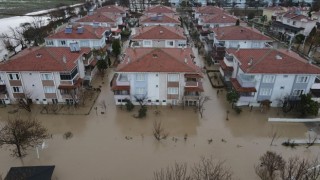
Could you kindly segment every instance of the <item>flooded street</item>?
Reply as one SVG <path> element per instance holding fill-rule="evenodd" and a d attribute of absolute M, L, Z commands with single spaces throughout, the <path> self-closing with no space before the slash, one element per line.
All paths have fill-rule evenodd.
<path fill-rule="evenodd" d="M 137 106 L 132 113 L 114 105 L 112 93 L 108 85 L 109 79 L 102 86 L 102 91 L 94 107 L 98 107 L 98 111 L 92 110 L 89 115 L 42 115 L 39 108 L 33 111 L 33 115 L 47 127 L 53 138 L 47 140 L 48 148 L 40 151 L 40 159 L 37 158 L 35 149 L 30 149 L 23 161 L 9 156 L 11 152 L 4 148 L 0 148 L 0 174 L 5 175 L 11 166 L 32 165 L 56 165 L 52 179 L 84 180 L 91 179 L 103 179 L 122 180 L 126 179 L 137 180 L 143 180 L 152 179 L 154 171 L 177 162 L 185 162 L 190 165 L 199 161 L 201 156 L 212 157 L 217 160 L 224 161 L 226 165 L 230 167 L 234 174 L 235 179 L 245 180 L 250 179 L 257 179 L 254 172 L 254 165 L 258 163 L 259 156 L 268 150 L 272 150 L 280 153 L 286 158 L 296 155 L 308 158 L 319 156 L 319 146 L 314 146 L 307 149 L 301 146 L 294 149 L 284 147 L 280 144 L 289 138 L 305 138 L 305 133 L 309 130 L 302 124 L 283 124 L 279 123 L 273 124 L 267 122 L 267 117 L 277 117 L 277 109 L 272 109 L 262 113 L 256 108 L 251 113 L 249 108 L 244 108 L 242 113 L 238 115 L 231 109 L 231 105 L 225 102 L 225 91 L 217 96 L 216 90 L 211 88 L 206 76 L 204 80 L 205 93 L 212 99 L 206 103 L 203 118 L 190 107 L 183 110 L 181 107 L 159 107 L 160 115 L 155 114 L 156 107 L 148 107 L 147 119 L 134 119 L 133 114 L 137 113 Z M 160 142 L 156 141 L 152 133 L 154 120 L 161 120 L 165 130 L 170 135 L 167 139 Z M 10 107 L 0 109 L 0 121 L 6 121 Z M 102 99 L 108 103 L 106 114 L 101 114 L 99 104 Z M 270 146 L 273 132 L 277 132 L 281 136 L 273 142 L 275 146 Z M 64 139 L 63 134 L 69 131 L 73 133 L 73 137 L 69 139 Z M 226 120 L 226 109 L 230 110 L 228 122 Z M 189 135 L 185 142 L 184 138 L 185 134 Z M 208 143 L 209 139 L 213 139 L 212 143 Z"/>

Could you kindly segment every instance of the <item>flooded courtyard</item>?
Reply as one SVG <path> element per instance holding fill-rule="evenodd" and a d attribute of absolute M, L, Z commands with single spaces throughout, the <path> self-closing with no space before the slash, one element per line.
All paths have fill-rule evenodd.
<path fill-rule="evenodd" d="M 218 161 L 225 161 L 225 165 L 232 170 L 234 178 L 244 180 L 257 178 L 254 171 L 254 165 L 258 164 L 259 157 L 268 150 L 276 151 L 286 158 L 297 155 L 301 157 L 312 158 L 319 156 L 319 146 L 314 146 L 307 148 L 299 146 L 294 149 L 284 147 L 280 144 L 288 139 L 305 139 L 308 128 L 302 123 L 267 123 L 267 117 L 284 117 L 277 109 L 272 109 L 262 112 L 257 108 L 250 111 L 249 107 L 244 108 L 241 114 L 237 114 L 231 109 L 231 105 L 226 102 L 225 97 L 226 91 L 218 94 L 211 86 L 207 78 L 204 78 L 205 95 L 211 97 L 210 101 L 206 102 L 203 118 L 191 107 L 184 108 L 178 107 L 148 107 L 147 117 L 143 119 L 137 119 L 132 116 L 139 110 L 137 106 L 132 113 L 115 106 L 111 90 L 108 83 L 112 76 L 110 71 L 109 76 L 105 77 L 103 85 L 98 78 L 98 82 L 94 85 L 102 85 L 101 92 L 89 115 L 51 115 L 41 114 L 39 106 L 33 110 L 32 115 L 42 122 L 52 136 L 51 139 L 46 140 L 48 147 L 40 151 L 40 156 L 38 160 L 35 149 L 30 149 L 27 156 L 21 160 L 10 156 L 10 151 L 5 148 L 0 148 L 0 173 L 4 177 L 10 167 L 25 165 L 56 165 L 52 179 L 82 180 L 93 179 L 101 179 L 122 180 L 126 179 L 137 180 L 145 180 L 152 179 L 153 172 L 176 162 L 186 162 L 190 166 L 199 161 L 201 156 L 210 157 Z M 166 139 L 159 142 L 153 136 L 153 121 L 161 121 L 165 131 L 170 134 Z M 7 113 L 10 107 L 0 109 L 0 122 L 5 120 L 11 115 Z M 105 113 L 101 114 L 102 109 L 98 103 L 104 100 L 107 105 Z M 274 140 L 273 147 L 270 144 L 274 131 L 280 136 Z M 73 136 L 68 140 L 62 136 L 67 132 L 72 132 Z M 227 110 L 231 111 L 226 121 Z M 187 140 L 183 139 L 187 134 Z M 156 109 L 160 113 L 155 113 Z"/>

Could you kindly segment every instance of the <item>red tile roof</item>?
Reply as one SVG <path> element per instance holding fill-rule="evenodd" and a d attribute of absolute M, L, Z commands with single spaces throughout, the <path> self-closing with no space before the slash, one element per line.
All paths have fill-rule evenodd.
<path fill-rule="evenodd" d="M 233 71 L 233 67 L 227 66 L 224 61 L 222 61 L 219 63 L 221 68 L 223 69 L 221 70 L 232 72 Z"/>
<path fill-rule="evenodd" d="M 318 12 L 315 12 L 311 15 L 320 16 L 320 11 L 316 11 Z"/>
<path fill-rule="evenodd" d="M 300 20 L 304 19 L 308 21 L 312 21 L 311 18 L 308 17 L 304 15 L 294 13 L 290 12 L 286 13 L 282 16 L 284 17 L 295 20 L 302 21 Z"/>
<path fill-rule="evenodd" d="M 169 23 L 180 24 L 179 17 L 179 16 L 172 14 L 147 14 L 149 15 L 144 15 L 140 17 L 140 22 L 143 23 Z M 155 17 L 157 17 L 158 15 L 158 19 L 155 19 Z"/>
<path fill-rule="evenodd" d="M 78 59 L 85 53 L 88 53 L 92 50 L 89 48 L 81 48 L 81 52 L 70 52 L 70 48 L 66 47 L 36 47 L 30 48 L 24 50 L 17 55 L 13 57 L 7 61 L 0 63 L 0 71 L 31 71 L 54 72 L 59 72 L 70 71 L 77 66 L 76 61 Z M 66 61 L 64 63 L 64 56 Z"/>
<path fill-rule="evenodd" d="M 147 9 L 146 9 L 144 13 L 176 13 L 176 10 L 170 7 L 165 6 L 161 5 L 155 5 L 157 6 L 153 6 Z"/>
<path fill-rule="evenodd" d="M 136 29 L 136 33 L 138 34 L 133 35 L 132 40 L 145 39 L 173 39 L 186 40 L 186 38 L 183 33 L 184 32 L 182 28 L 176 27 L 171 27 L 167 26 L 157 25 L 158 26 L 153 26 L 143 27 L 143 26 L 138 29 Z"/>
<path fill-rule="evenodd" d="M 230 78 L 230 81 L 234 89 L 238 92 L 257 92 L 255 88 L 256 87 L 242 87 L 236 78 Z"/>
<path fill-rule="evenodd" d="M 304 59 L 297 54 L 291 51 L 289 52 L 284 49 L 238 49 L 240 50 L 232 49 L 227 49 L 227 52 L 233 54 L 240 62 L 240 68 L 246 73 L 255 73 L 262 74 L 260 73 L 273 74 L 320 74 L 320 68 L 314 65 L 310 64 Z"/>
<path fill-rule="evenodd" d="M 65 33 L 65 28 L 61 29 L 57 32 L 47 37 L 46 39 L 101 39 L 106 31 L 109 30 L 110 30 L 110 28 L 104 27 L 100 27 L 94 28 L 93 26 L 89 25 L 83 25 L 81 26 L 77 25 L 73 25 L 72 30 L 73 28 L 72 33 Z M 82 27 L 83 29 L 83 33 L 78 33 L 77 30 L 78 27 Z"/>
<path fill-rule="evenodd" d="M 87 15 L 80 19 L 75 22 L 100 22 L 111 23 L 115 23 L 120 16 L 112 13 L 100 12 L 96 12 L 98 13 L 95 13 L 91 15 Z"/>
<path fill-rule="evenodd" d="M 216 6 L 204 6 L 195 8 L 194 9 L 196 13 L 207 14 L 220 14 L 224 12 L 224 10 L 223 9 Z"/>
<path fill-rule="evenodd" d="M 220 14 L 209 15 L 201 16 L 202 20 L 203 18 L 203 23 L 233 23 L 235 24 L 238 19 L 237 17 L 229 15 L 229 14 L 224 13 L 220 13 Z"/>
<path fill-rule="evenodd" d="M 117 71 L 122 72 L 174 72 L 201 73 L 200 68 L 193 63 L 193 60 L 190 55 L 193 54 L 191 48 L 184 48 L 186 49 L 178 48 L 128 48 L 125 52 L 126 55 L 122 63 L 118 65 Z"/>
<path fill-rule="evenodd" d="M 114 13 L 118 13 L 116 14 L 122 13 L 126 13 L 127 9 L 120 6 L 112 5 L 107 5 L 109 6 L 104 6 L 100 8 L 97 9 L 97 12 L 101 12 Z"/>
<path fill-rule="evenodd" d="M 228 26 L 224 27 L 212 28 L 215 33 L 216 38 L 219 40 L 256 40 L 271 41 L 273 40 L 269 37 L 264 35 L 257 30 L 253 28 L 240 26 Z"/>

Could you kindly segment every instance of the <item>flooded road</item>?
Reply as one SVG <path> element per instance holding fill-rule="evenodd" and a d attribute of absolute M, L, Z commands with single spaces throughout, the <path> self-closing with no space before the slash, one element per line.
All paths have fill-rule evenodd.
<path fill-rule="evenodd" d="M 216 90 L 212 89 L 206 77 L 204 81 L 205 94 L 212 99 L 205 104 L 204 118 L 201 118 L 190 106 L 184 110 L 180 107 L 159 107 L 160 115 L 155 114 L 156 107 L 148 107 L 147 119 L 134 119 L 133 114 L 137 113 L 138 106 L 131 113 L 114 105 L 112 94 L 107 83 L 102 84 L 102 90 L 96 105 L 99 109 L 98 102 L 104 100 L 108 103 L 105 115 L 92 111 L 89 116 L 64 115 L 45 115 L 39 114 L 39 110 L 34 110 L 33 115 L 47 127 L 52 135 L 52 139 L 47 140 L 48 148 L 40 151 L 40 159 L 37 159 L 35 149 L 30 149 L 27 156 L 22 161 L 9 156 L 10 152 L 4 148 L 0 149 L 0 174 L 5 175 L 11 166 L 32 165 L 55 165 L 53 179 L 79 180 L 98 179 L 125 180 L 145 180 L 152 179 L 154 171 L 177 162 L 185 162 L 191 165 L 199 161 L 201 156 L 212 157 L 217 160 L 225 161 L 226 165 L 230 167 L 236 179 L 246 180 L 251 179 L 257 179 L 254 172 L 254 165 L 258 163 L 259 156 L 268 150 L 272 150 L 282 154 L 286 158 L 295 155 L 308 158 L 312 158 L 319 155 L 319 145 L 308 148 L 300 147 L 293 149 L 283 147 L 281 143 L 289 138 L 305 138 L 305 133 L 309 130 L 302 124 L 283 124 L 279 123 L 273 124 L 267 122 L 267 118 L 279 116 L 277 109 L 271 109 L 265 112 L 255 109 L 251 112 L 249 108 L 244 108 L 240 116 L 231 110 L 231 105 L 225 102 L 225 91 L 217 96 Z M 165 131 L 170 134 L 167 139 L 160 142 L 155 140 L 152 133 L 154 120 L 162 121 Z M 0 112 L 0 121 L 6 121 L 8 109 L 2 108 Z M 277 132 L 281 136 L 273 142 L 275 146 L 270 146 L 273 132 Z M 69 131 L 73 133 L 73 137 L 67 140 L 63 138 L 63 134 Z M 226 110 L 230 110 L 228 122 L 226 118 Z M 185 142 L 184 138 L 185 134 L 189 135 Z M 209 145 L 209 138 L 213 140 Z"/>

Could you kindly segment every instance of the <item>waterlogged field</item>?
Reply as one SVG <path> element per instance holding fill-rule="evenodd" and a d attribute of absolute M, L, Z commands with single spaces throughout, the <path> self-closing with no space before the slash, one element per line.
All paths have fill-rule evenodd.
<path fill-rule="evenodd" d="M 81 0 L 0 0 L 0 18 L 3 18 L 16 15 L 21 15 L 32 12 L 42 10 L 54 8 L 62 4 L 67 5 L 71 5 L 84 2 Z"/>

